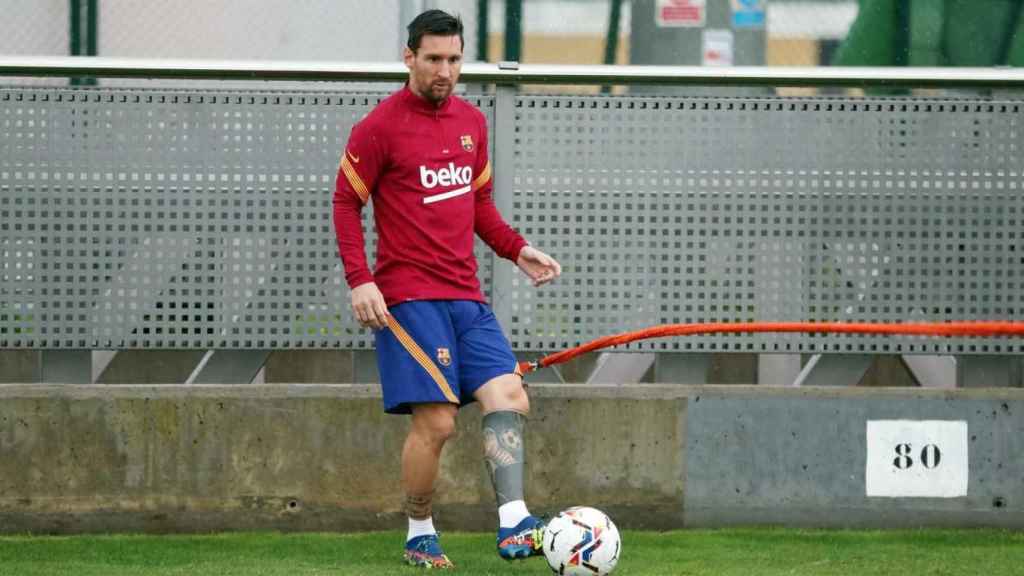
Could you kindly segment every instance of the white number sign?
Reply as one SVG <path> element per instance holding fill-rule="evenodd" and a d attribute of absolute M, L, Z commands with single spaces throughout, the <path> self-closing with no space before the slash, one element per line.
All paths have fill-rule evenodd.
<path fill-rule="evenodd" d="M 865 483 L 866 495 L 870 497 L 929 497 L 950 498 L 966 496 L 968 484 L 968 438 L 966 421 L 947 421 L 875 420 L 867 421 L 866 438 L 867 449 Z"/>

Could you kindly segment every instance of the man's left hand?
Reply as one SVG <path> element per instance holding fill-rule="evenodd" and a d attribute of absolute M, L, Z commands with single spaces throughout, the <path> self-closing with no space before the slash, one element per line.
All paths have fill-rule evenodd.
<path fill-rule="evenodd" d="M 530 246 L 525 246 L 520 252 L 516 261 L 517 266 L 530 278 L 534 286 L 540 286 L 557 278 L 561 273 L 561 266 L 557 261 L 548 255 Z"/>

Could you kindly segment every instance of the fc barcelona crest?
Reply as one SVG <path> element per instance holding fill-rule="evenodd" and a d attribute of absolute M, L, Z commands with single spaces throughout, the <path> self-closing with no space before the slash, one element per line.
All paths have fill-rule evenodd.
<path fill-rule="evenodd" d="M 448 367 L 451 363 L 450 353 L 448 348 L 437 348 L 437 359 L 440 365 Z"/>
<path fill-rule="evenodd" d="M 464 150 L 468 152 L 473 150 L 474 146 L 473 141 L 471 135 L 467 135 L 460 136 L 460 141 L 462 146 Z"/>

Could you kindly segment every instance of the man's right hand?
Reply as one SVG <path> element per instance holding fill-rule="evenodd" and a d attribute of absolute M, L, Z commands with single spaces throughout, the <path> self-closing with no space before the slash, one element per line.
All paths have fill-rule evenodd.
<path fill-rule="evenodd" d="M 374 282 L 370 282 L 360 285 L 351 290 L 351 303 L 354 316 L 361 326 L 379 329 L 386 327 L 388 313 L 384 298 Z"/>

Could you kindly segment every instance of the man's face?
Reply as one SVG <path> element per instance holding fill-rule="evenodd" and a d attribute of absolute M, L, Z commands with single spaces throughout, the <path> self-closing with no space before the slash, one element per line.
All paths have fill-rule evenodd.
<path fill-rule="evenodd" d="M 416 52 L 406 48 L 404 54 L 404 61 L 410 72 L 409 85 L 413 92 L 434 103 L 439 103 L 451 94 L 458 80 L 462 62 L 462 45 L 458 35 L 446 36 L 424 35 Z"/>

